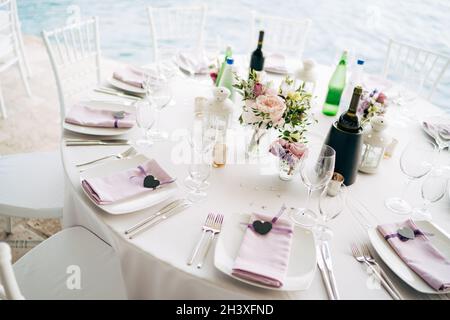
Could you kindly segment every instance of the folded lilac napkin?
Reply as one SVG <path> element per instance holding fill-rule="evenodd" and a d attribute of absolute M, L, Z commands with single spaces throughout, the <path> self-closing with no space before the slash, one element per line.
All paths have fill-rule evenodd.
<path fill-rule="evenodd" d="M 127 65 L 128 66 L 121 67 L 117 69 L 117 70 L 113 72 L 113 78 L 135 87 L 140 88 L 144 88 L 144 72 L 141 70 L 135 67 Z"/>
<path fill-rule="evenodd" d="M 280 73 L 288 73 L 288 71 L 286 65 L 286 60 L 284 55 L 279 53 L 275 53 L 268 56 L 265 63 L 265 67 L 264 69 L 269 72 Z"/>
<path fill-rule="evenodd" d="M 413 221 L 410 219 L 402 223 L 397 223 L 377 226 L 378 230 L 405 263 L 435 290 L 444 291 L 450 289 L 450 263 L 432 244 L 425 234 L 421 232 Z M 407 240 L 397 233 L 399 229 L 404 227 L 412 229 L 416 238 Z"/>
<path fill-rule="evenodd" d="M 448 136 L 450 140 L 450 124 L 450 123 L 446 123 L 442 122 L 441 123 L 435 122 L 437 123 L 432 123 L 424 121 L 423 124 L 425 131 L 439 132 L 441 135 Z"/>
<path fill-rule="evenodd" d="M 209 65 L 206 57 L 203 52 L 180 52 L 177 56 L 177 62 L 180 68 L 189 70 L 197 74 L 205 74 L 209 73 Z"/>
<path fill-rule="evenodd" d="M 265 285 L 278 288 L 282 286 L 287 272 L 293 234 L 293 228 L 292 223 L 288 220 L 282 219 L 278 219 L 274 225 L 277 229 L 272 229 L 269 233 L 262 235 L 256 232 L 249 226 L 246 230 L 239 252 L 234 264 L 232 274 L 238 277 Z M 273 217 L 266 216 L 261 214 L 253 214 L 251 222 L 255 220 L 271 221 Z"/>
<path fill-rule="evenodd" d="M 69 111 L 65 119 L 65 122 L 77 125 L 84 126 L 93 127 L 116 128 L 129 128 L 133 127 L 135 122 L 135 118 L 133 114 L 127 112 L 123 112 L 123 118 L 114 111 L 108 110 L 103 110 L 92 108 L 86 106 L 80 105 L 74 105 Z"/>
<path fill-rule="evenodd" d="M 146 176 L 151 175 L 160 182 L 160 185 L 168 184 L 176 180 L 163 170 L 155 160 L 149 160 L 137 167 L 103 177 L 97 177 L 84 179 L 82 182 L 82 187 L 96 204 L 107 204 L 122 200 L 133 196 L 147 192 L 151 192 L 155 189 L 144 187 L 144 180 Z"/>

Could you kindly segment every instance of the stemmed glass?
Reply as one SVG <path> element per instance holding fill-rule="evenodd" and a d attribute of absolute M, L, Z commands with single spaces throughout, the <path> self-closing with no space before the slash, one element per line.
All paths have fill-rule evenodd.
<path fill-rule="evenodd" d="M 188 168 L 189 174 L 185 181 L 186 186 L 192 191 L 188 195 L 189 200 L 193 202 L 198 202 L 202 200 L 206 197 L 206 192 L 204 191 L 209 185 L 207 180 L 211 170 L 212 162 L 211 153 L 212 155 L 212 150 L 217 138 L 217 131 L 215 127 L 210 127 L 202 120 L 195 120 L 192 129 L 189 134 L 188 138 L 191 154 L 191 161 Z"/>
<path fill-rule="evenodd" d="M 311 196 L 313 191 L 321 189 L 327 185 L 331 179 L 334 171 L 336 153 L 334 149 L 327 145 L 319 144 L 308 146 L 308 150 L 304 157 L 300 166 L 300 172 L 301 180 L 308 190 L 308 195 L 305 207 L 297 210 L 291 211 L 290 215 L 293 222 L 307 228 L 314 226 L 317 219 L 317 214 L 309 208 Z"/>
<path fill-rule="evenodd" d="M 156 110 L 156 117 L 154 129 L 150 133 L 152 137 L 155 141 L 162 141 L 168 139 L 168 133 L 160 129 L 159 126 L 161 110 L 170 104 L 172 100 L 172 92 L 170 87 L 168 83 L 164 79 L 164 81 L 154 85 L 151 90 L 151 95 L 157 107 Z"/>
<path fill-rule="evenodd" d="M 156 106 L 152 99 L 148 98 L 146 99 L 135 103 L 136 113 L 136 120 L 137 126 L 143 130 L 144 134 L 144 138 L 137 140 L 136 143 L 137 146 L 150 146 L 154 144 L 149 133 L 150 129 L 151 129 L 155 122 L 156 112 Z"/>
<path fill-rule="evenodd" d="M 444 197 L 447 190 L 448 180 L 443 174 L 441 170 L 436 170 L 429 174 L 425 179 L 422 184 L 421 189 L 421 196 L 423 200 L 423 206 L 419 208 L 415 208 L 413 211 L 413 215 L 418 218 L 426 219 L 427 220 L 433 219 L 429 210 L 429 205 L 440 200 Z"/>
<path fill-rule="evenodd" d="M 402 171 L 408 178 L 407 184 L 404 188 L 400 197 L 392 197 L 385 200 L 386 207 L 395 213 L 404 215 L 408 214 L 412 211 L 412 207 L 404 198 L 409 186 L 413 180 L 421 178 L 427 174 L 432 170 L 437 150 L 436 145 L 428 141 L 410 141 L 402 153 L 400 159 L 400 167 Z"/>
<path fill-rule="evenodd" d="M 337 191 L 330 187 L 329 186 L 325 187 L 319 198 L 319 211 L 322 219 L 318 223 L 316 230 L 317 237 L 319 240 L 326 241 L 330 240 L 333 234 L 331 230 L 327 225 L 328 222 L 334 219 L 341 214 L 345 207 L 346 202 L 347 190 L 346 185 L 341 185 Z"/>

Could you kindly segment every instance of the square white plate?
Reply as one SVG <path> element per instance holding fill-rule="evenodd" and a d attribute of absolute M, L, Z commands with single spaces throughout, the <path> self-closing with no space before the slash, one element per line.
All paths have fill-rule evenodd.
<path fill-rule="evenodd" d="M 88 198 L 96 205 L 103 210 L 114 215 L 130 213 L 151 207 L 158 204 L 172 196 L 177 192 L 178 187 L 176 182 L 171 182 L 173 183 L 163 185 L 159 188 L 119 201 L 109 204 L 99 205 L 92 200 L 83 188 L 82 188 Z M 136 167 L 149 159 L 143 155 L 137 155 L 129 159 L 113 160 L 93 167 L 84 171 L 80 177 L 80 183 L 84 178 L 103 177 L 118 172 Z"/>
<path fill-rule="evenodd" d="M 287 275 L 282 288 L 276 288 L 267 286 L 239 278 L 232 275 L 232 271 L 235 259 L 239 251 L 240 247 L 246 228 L 240 223 L 250 223 L 251 214 L 234 214 L 226 218 L 220 235 L 216 244 L 214 261 L 215 267 L 224 273 L 238 280 L 251 285 L 271 290 L 286 291 L 296 291 L 308 289 L 314 278 L 317 263 L 314 237 L 311 231 L 297 226 L 295 226 Z"/>
<path fill-rule="evenodd" d="M 369 238 L 374 248 L 385 263 L 393 272 L 414 289 L 420 292 L 430 294 L 443 294 L 447 292 L 439 292 L 430 287 L 424 280 L 411 269 L 403 261 L 389 244 L 375 228 L 368 230 Z M 448 234 L 430 221 L 414 221 L 421 231 L 427 234 L 433 234 L 428 236 L 431 242 L 446 258 L 450 260 L 450 238 Z"/>
<path fill-rule="evenodd" d="M 91 127 L 72 124 L 64 122 L 63 127 L 68 130 L 73 132 L 90 135 L 105 136 L 113 136 L 120 135 L 124 134 L 134 128 L 111 128 Z M 94 109 L 106 110 L 117 111 L 124 111 L 132 113 L 135 113 L 135 106 L 129 106 L 112 102 L 101 102 L 87 101 L 82 103 Z"/>

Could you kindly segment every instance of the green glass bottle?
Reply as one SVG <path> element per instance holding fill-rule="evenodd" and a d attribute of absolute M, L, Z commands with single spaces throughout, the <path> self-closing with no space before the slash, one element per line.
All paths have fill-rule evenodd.
<path fill-rule="evenodd" d="M 219 86 L 220 81 L 227 63 L 226 64 L 227 59 L 232 57 L 232 50 L 230 46 L 229 46 L 226 48 L 225 55 L 224 59 L 220 67 L 217 78 L 216 79 L 215 85 L 218 86 Z"/>
<path fill-rule="evenodd" d="M 344 91 L 346 83 L 347 61 L 347 51 L 344 51 L 338 64 L 329 82 L 327 96 L 322 111 L 326 115 L 332 116 L 336 115 L 339 109 L 339 105 L 343 91 Z"/>

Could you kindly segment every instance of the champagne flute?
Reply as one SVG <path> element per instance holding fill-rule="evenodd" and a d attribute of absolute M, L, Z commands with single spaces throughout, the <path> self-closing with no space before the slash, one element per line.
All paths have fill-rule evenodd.
<path fill-rule="evenodd" d="M 136 141 L 136 146 L 144 146 L 148 147 L 154 144 L 151 138 L 149 131 L 155 123 L 156 107 L 152 99 L 144 99 L 146 100 L 139 101 L 135 103 L 136 113 L 136 122 L 138 127 L 143 130 L 144 134 L 143 138 Z"/>
<path fill-rule="evenodd" d="M 429 205 L 438 201 L 442 199 L 445 195 L 447 190 L 448 180 L 443 174 L 441 170 L 437 170 L 431 173 L 426 177 L 422 184 L 421 189 L 421 195 L 423 202 L 423 206 L 419 208 L 415 208 L 413 211 L 414 216 L 419 219 L 431 220 L 432 218 L 431 214 L 429 210 Z"/>
<path fill-rule="evenodd" d="M 325 187 L 319 198 L 319 210 L 322 220 L 320 223 L 319 221 L 316 230 L 317 238 L 322 241 L 326 241 L 330 240 L 333 234 L 331 229 L 327 225 L 328 222 L 334 219 L 341 214 L 345 207 L 346 202 L 347 190 L 346 185 L 341 185 L 337 191 L 337 192 L 329 185 Z"/>
<path fill-rule="evenodd" d="M 204 118 L 202 119 L 195 119 L 193 123 L 192 127 L 187 138 L 190 147 L 191 153 L 191 162 L 200 161 L 194 157 L 201 157 L 203 162 L 213 161 L 207 157 L 211 158 L 212 150 L 217 139 L 218 133 L 216 126 Z M 190 189 L 195 189 L 204 190 L 208 188 L 210 184 L 207 180 L 202 181 L 198 181 L 194 180 L 192 176 L 188 175 L 184 181 L 186 186 Z"/>
<path fill-rule="evenodd" d="M 392 197 L 385 200 L 386 207 L 395 213 L 404 215 L 408 214 L 412 211 L 412 207 L 404 198 L 411 182 L 424 176 L 430 172 L 433 167 L 433 165 L 437 152 L 437 148 L 435 144 L 429 141 L 417 141 L 410 141 L 402 153 L 400 159 L 400 167 L 402 171 L 408 178 L 406 185 L 403 189 L 402 193 L 400 197 Z"/>
<path fill-rule="evenodd" d="M 156 110 L 156 115 L 154 128 L 150 133 L 154 141 L 165 141 L 168 137 L 168 133 L 160 129 L 159 123 L 161 110 L 163 109 L 171 103 L 173 94 L 168 82 L 168 80 L 164 77 L 158 77 L 160 80 L 153 82 L 150 86 L 149 93 L 151 96 L 157 107 Z"/>
<path fill-rule="evenodd" d="M 334 170 L 336 153 L 334 149 L 327 145 L 321 144 L 315 144 L 308 146 L 307 152 L 303 157 L 300 167 L 300 174 L 302 182 L 307 188 L 308 192 L 307 201 L 305 207 L 296 210 L 292 210 L 290 215 L 293 222 L 304 227 L 310 228 L 314 226 L 317 219 L 317 214 L 309 208 L 311 196 L 313 191 L 321 189 L 329 183 L 332 177 Z"/>

